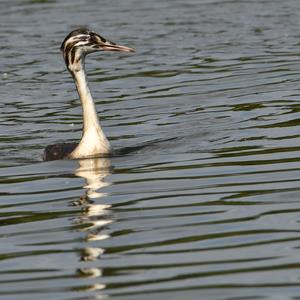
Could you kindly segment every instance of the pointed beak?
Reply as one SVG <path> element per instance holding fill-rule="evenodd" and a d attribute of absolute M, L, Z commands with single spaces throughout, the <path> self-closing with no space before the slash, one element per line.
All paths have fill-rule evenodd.
<path fill-rule="evenodd" d="M 135 52 L 135 49 L 128 47 L 116 44 L 112 42 L 108 41 L 104 42 L 102 42 L 99 48 L 104 51 L 112 51 L 129 52 Z"/>

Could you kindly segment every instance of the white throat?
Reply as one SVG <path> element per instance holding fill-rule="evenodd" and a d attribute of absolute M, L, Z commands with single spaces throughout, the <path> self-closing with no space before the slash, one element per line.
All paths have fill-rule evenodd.
<path fill-rule="evenodd" d="M 69 156 L 71 158 L 80 158 L 85 157 L 105 155 L 109 154 L 111 149 L 110 144 L 105 135 L 101 127 L 97 114 L 94 102 L 89 89 L 88 86 L 84 68 L 84 62 L 84 58 L 82 58 L 83 61 L 79 60 L 76 65 L 72 73 L 77 89 L 80 100 L 82 105 L 83 119 L 83 131 L 81 139 L 78 145 Z"/>

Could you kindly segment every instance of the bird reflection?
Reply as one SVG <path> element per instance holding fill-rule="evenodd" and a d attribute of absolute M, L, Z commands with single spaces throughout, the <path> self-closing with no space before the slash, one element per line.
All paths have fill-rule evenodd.
<path fill-rule="evenodd" d="M 76 176 L 84 178 L 86 181 L 86 185 L 83 187 L 87 189 L 87 195 L 89 199 L 97 198 L 101 198 L 107 194 L 97 191 L 98 190 L 109 185 L 109 183 L 105 182 L 105 178 L 110 174 L 111 163 L 109 158 L 91 158 L 89 159 L 84 159 L 78 160 L 79 166 L 75 172 Z"/>
<path fill-rule="evenodd" d="M 85 240 L 87 244 L 93 241 L 99 241 L 107 239 L 111 236 L 105 231 L 105 227 L 112 222 L 110 205 L 106 204 L 101 204 L 101 198 L 105 197 L 107 193 L 100 191 L 105 187 L 110 186 L 109 182 L 104 179 L 111 173 L 111 166 L 109 158 L 91 158 L 78 160 L 79 165 L 75 172 L 76 176 L 81 177 L 85 179 L 85 183 L 84 187 L 86 190 L 85 194 L 78 200 L 74 201 L 74 205 L 83 207 L 83 214 L 75 221 L 81 225 L 83 225 L 80 230 L 87 233 Z M 80 255 L 81 261 L 85 262 L 98 260 L 106 250 L 100 247 L 87 247 L 82 248 Z M 78 269 L 78 273 L 83 276 L 93 278 L 100 278 L 102 275 L 102 268 L 91 266 Z M 87 287 L 87 291 L 101 290 L 105 289 L 105 285 L 98 282 Z"/>

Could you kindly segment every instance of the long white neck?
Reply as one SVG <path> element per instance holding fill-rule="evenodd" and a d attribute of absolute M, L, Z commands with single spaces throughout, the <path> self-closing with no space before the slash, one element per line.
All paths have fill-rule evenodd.
<path fill-rule="evenodd" d="M 79 144 L 70 155 L 70 158 L 78 158 L 101 155 L 110 153 L 110 145 L 101 127 L 97 114 L 94 102 L 89 89 L 85 73 L 84 64 L 84 58 L 77 63 L 76 69 L 71 71 L 75 82 L 79 97 L 82 105 L 83 119 L 83 130 L 82 137 Z"/>

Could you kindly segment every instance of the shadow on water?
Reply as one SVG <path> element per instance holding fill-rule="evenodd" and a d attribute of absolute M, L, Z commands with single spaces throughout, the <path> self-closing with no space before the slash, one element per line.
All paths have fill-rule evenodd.
<path fill-rule="evenodd" d="M 161 149 L 161 150 L 165 149 L 169 147 L 169 142 L 175 142 L 178 138 L 174 137 L 173 138 L 161 139 L 154 140 L 141 143 L 140 143 L 136 145 L 118 148 L 113 150 L 112 157 L 115 157 L 127 155 L 133 155 L 143 153 L 150 153 L 155 149 Z"/>

